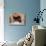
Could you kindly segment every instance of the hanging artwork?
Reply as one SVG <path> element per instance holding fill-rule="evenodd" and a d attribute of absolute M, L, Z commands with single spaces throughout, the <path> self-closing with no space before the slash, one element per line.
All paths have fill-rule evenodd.
<path fill-rule="evenodd" d="M 9 18 L 9 23 L 12 25 L 24 25 L 25 21 L 25 17 L 24 14 L 20 13 L 14 13 L 10 15 Z"/>

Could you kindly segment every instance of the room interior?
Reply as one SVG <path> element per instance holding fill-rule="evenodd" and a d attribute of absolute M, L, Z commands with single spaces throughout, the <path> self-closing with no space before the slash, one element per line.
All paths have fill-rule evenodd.
<path fill-rule="evenodd" d="M 1 28 L 0 30 L 1 30 L 0 32 L 2 32 L 2 33 L 0 33 L 0 35 L 2 35 L 2 37 L 0 36 L 2 38 L 0 39 L 0 46 L 46 46 L 46 16 L 45 15 L 46 15 L 46 6 L 45 5 L 46 5 L 46 0 L 4 0 L 4 5 L 3 5 L 4 7 L 2 8 L 4 10 L 2 11 L 3 14 L 1 14 L 2 16 L 1 16 L 2 19 L 1 19 L 1 24 L 0 25 L 2 26 L 0 27 Z M 10 23 L 9 23 L 9 17 L 12 13 L 23 13 L 26 18 L 25 18 L 25 24 L 22 23 L 22 24 L 19 23 L 20 25 L 17 25 L 15 24 L 15 25 L 10 25 Z M 34 18 L 37 18 L 37 15 L 38 15 L 39 11 L 41 12 L 42 11 L 45 9 L 45 11 L 43 12 L 43 14 L 42 14 L 42 20 L 41 20 L 41 18 L 39 19 L 41 21 L 37 22 L 37 19 L 34 21 Z M 0 8 L 0 11 L 1 11 L 1 8 Z M 3 27 L 3 30 L 2 27 Z M 3 20 L 5 20 L 3 21 Z M 4 9 L 3 8 L 4 8 Z M 1 13 L 1 12 L 0 13 Z M 41 14 L 41 13 L 40 13 Z M 38 17 L 39 17 L 39 16 Z M 41 17 L 41 16 L 40 16 Z M 42 21 L 43 20 L 43 21 Z"/>

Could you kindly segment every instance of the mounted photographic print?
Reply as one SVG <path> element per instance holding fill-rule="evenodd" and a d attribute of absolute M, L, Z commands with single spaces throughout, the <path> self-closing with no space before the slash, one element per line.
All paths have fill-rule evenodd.
<path fill-rule="evenodd" d="M 25 23 L 25 15 L 22 13 L 12 13 L 9 17 L 9 21 L 10 25 L 24 25 Z"/>

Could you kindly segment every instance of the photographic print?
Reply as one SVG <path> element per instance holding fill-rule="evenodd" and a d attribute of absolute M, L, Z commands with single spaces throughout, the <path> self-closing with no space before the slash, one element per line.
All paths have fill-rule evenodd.
<path fill-rule="evenodd" d="M 9 17 L 9 21 L 10 25 L 24 25 L 25 21 L 25 17 L 23 13 L 19 13 L 15 12 L 17 13 L 12 13 Z"/>

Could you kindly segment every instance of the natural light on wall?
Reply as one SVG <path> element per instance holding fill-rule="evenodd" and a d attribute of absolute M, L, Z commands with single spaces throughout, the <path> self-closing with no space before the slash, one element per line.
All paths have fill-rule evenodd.
<path fill-rule="evenodd" d="M 3 42 L 4 40 L 4 0 L 0 0 L 0 42 Z"/>

